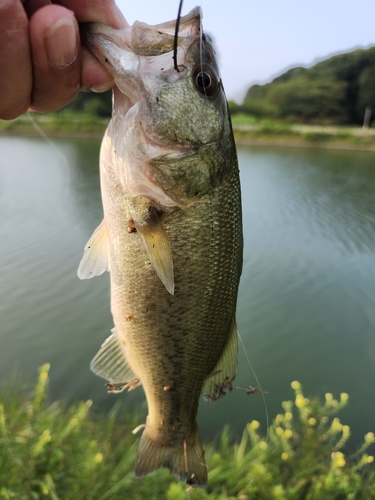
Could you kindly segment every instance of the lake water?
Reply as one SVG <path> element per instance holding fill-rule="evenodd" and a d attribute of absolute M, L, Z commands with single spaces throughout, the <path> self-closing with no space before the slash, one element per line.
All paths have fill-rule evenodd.
<path fill-rule="evenodd" d="M 342 420 L 352 426 L 353 442 L 358 442 L 367 431 L 375 431 L 375 153 L 300 149 L 242 149 L 239 154 L 242 181 L 245 242 L 245 258 L 238 305 L 238 328 L 250 360 L 263 389 L 269 393 L 264 397 L 271 419 L 280 411 L 282 401 L 293 397 L 290 382 L 299 379 L 307 396 L 349 393 L 349 406 L 341 415 Z M 52 147 L 42 139 L 0 137 L 0 276 L 0 376 L 3 381 L 16 372 L 19 376 L 36 377 L 37 367 L 46 362 L 51 362 L 51 393 L 53 398 L 93 399 L 97 408 L 111 408 L 117 399 L 122 399 L 124 411 L 139 406 L 146 412 L 142 389 L 116 396 L 107 394 L 101 380 L 89 371 L 89 363 L 112 327 L 109 303 L 109 274 L 85 282 L 77 279 L 76 272 L 86 242 L 102 218 L 98 168 L 99 140 L 53 140 L 56 146 Z M 212 439 L 228 422 L 238 435 L 250 419 L 259 419 L 265 431 L 266 421 L 262 397 L 258 394 L 249 396 L 237 390 L 211 405 L 201 401 L 199 423 L 205 441 Z M 240 348 L 237 382 L 238 386 L 258 385 Z"/>

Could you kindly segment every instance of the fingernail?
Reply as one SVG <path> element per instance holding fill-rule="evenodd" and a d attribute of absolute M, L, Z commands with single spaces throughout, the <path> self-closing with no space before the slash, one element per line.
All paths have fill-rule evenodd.
<path fill-rule="evenodd" d="M 45 38 L 45 42 L 48 59 L 51 65 L 62 69 L 73 63 L 77 56 L 76 28 L 72 19 L 64 18 L 58 21 L 46 31 Z"/>
<path fill-rule="evenodd" d="M 114 83 L 113 79 L 112 81 L 106 83 L 101 85 L 89 85 L 91 86 L 87 87 L 88 91 L 94 92 L 97 93 L 101 93 L 107 91 L 113 87 Z"/>

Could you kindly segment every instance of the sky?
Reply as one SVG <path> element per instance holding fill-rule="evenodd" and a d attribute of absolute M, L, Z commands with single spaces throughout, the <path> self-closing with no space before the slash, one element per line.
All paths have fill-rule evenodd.
<path fill-rule="evenodd" d="M 288 69 L 297 66 L 309 66 L 331 55 L 361 47 L 366 48 L 375 44 L 375 0 L 317 0 L 311 1 L 283 0 L 184 0 L 182 14 L 186 14 L 198 4 L 203 8 L 203 26 L 205 31 L 213 36 L 218 54 L 220 71 L 227 97 L 241 103 L 248 87 L 256 83 L 262 84 L 268 82 Z M 130 24 L 137 20 L 151 24 L 155 24 L 177 18 L 179 0 L 134 0 L 117 0 L 117 4 Z"/>

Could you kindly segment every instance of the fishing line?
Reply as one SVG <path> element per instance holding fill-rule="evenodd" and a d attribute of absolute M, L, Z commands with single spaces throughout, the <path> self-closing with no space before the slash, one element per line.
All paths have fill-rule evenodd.
<path fill-rule="evenodd" d="M 201 73 L 203 74 L 203 32 L 203 28 L 202 17 L 200 17 L 200 25 L 199 29 L 200 43 L 200 47 L 199 45 L 200 51 L 200 59 Z M 208 100 L 205 88 L 204 86 L 204 91 L 205 99 Z"/>
<path fill-rule="evenodd" d="M 269 439 L 269 416 L 266 402 L 265 398 L 264 393 L 261 388 L 259 380 L 251 363 L 245 347 L 242 339 L 238 331 L 237 330 L 237 334 L 241 345 L 245 355 L 246 359 L 255 379 L 258 386 L 261 392 L 265 413 L 266 419 L 266 425 L 267 429 L 266 434 L 266 443 L 268 443 Z M 249 482 L 244 489 L 244 491 L 246 491 L 254 480 L 255 479 L 255 475 L 253 475 Z"/>
<path fill-rule="evenodd" d="M 48 136 L 38 124 L 30 112 L 26 112 L 25 114 L 32 125 L 33 127 L 37 132 L 46 142 L 49 146 L 60 158 L 63 162 L 68 168 L 69 172 L 69 176 L 70 178 L 71 171 L 71 167 L 68 160 L 64 154 Z"/>
<path fill-rule="evenodd" d="M 179 72 L 177 60 L 178 40 L 178 34 L 180 22 L 183 0 L 180 0 L 180 1 L 176 22 L 175 32 L 174 41 L 173 54 L 174 63 L 174 67 L 177 72 Z"/>
<path fill-rule="evenodd" d="M 259 380 L 251 363 L 245 347 L 242 339 L 238 331 L 237 330 L 237 334 L 241 345 L 245 355 L 245 357 L 253 375 L 256 381 L 257 386 L 259 387 L 262 398 L 263 403 L 265 412 L 266 422 L 267 431 L 266 432 L 266 442 L 270 441 L 269 440 L 269 416 L 266 402 L 264 392 L 261 387 Z"/>

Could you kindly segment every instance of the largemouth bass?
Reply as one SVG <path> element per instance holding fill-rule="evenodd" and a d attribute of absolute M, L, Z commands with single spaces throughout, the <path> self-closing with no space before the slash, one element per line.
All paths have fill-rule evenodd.
<path fill-rule="evenodd" d="M 208 480 L 202 444 L 196 420 L 200 394 L 213 401 L 231 390 L 237 364 L 237 335 L 235 317 L 238 288 L 242 265 L 242 232 L 239 172 L 235 147 L 227 104 L 212 45 L 201 29 L 201 9 L 196 8 L 180 20 L 177 42 L 178 46 L 174 59 L 175 21 L 152 26 L 137 22 L 129 28 L 117 30 L 101 25 L 89 25 L 85 31 L 86 44 L 113 76 L 115 83 L 112 118 L 103 140 L 100 155 L 100 169 L 104 219 L 87 244 L 78 272 L 82 280 L 110 270 L 111 308 L 115 327 L 93 360 L 91 367 L 95 373 L 108 380 L 110 389 L 132 389 L 142 384 L 148 404 L 148 415 L 139 446 L 134 475 L 142 477 L 161 467 L 167 467 L 174 475 L 192 485 L 204 485 Z"/>

